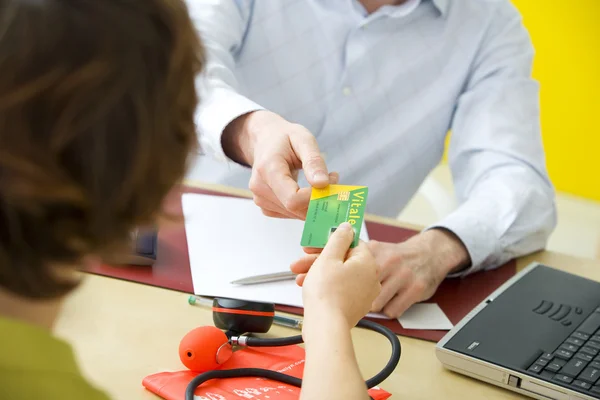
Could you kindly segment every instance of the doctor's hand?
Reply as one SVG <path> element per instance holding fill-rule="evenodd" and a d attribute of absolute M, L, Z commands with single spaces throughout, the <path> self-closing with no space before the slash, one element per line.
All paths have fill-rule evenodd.
<path fill-rule="evenodd" d="M 470 259 L 466 249 L 458 237 L 449 231 L 438 229 L 431 229 L 400 243 L 387 243 L 375 241 L 370 241 L 367 245 L 374 255 L 381 270 L 380 277 L 382 284 L 382 291 L 373 303 L 372 312 L 382 312 L 391 318 L 398 318 L 413 304 L 429 299 L 435 292 L 440 284 L 448 274 L 462 269 L 470 264 Z"/>
<path fill-rule="evenodd" d="M 305 310 L 305 322 L 319 324 L 315 320 L 326 318 L 342 318 L 349 328 L 353 327 L 370 311 L 372 303 L 380 293 L 381 287 L 378 275 L 379 270 L 376 261 L 365 243 L 361 242 L 357 247 L 349 249 L 354 237 L 354 231 L 348 223 L 344 223 L 331 235 L 326 246 L 319 255 L 315 254 L 309 255 L 296 263 L 292 267 L 292 271 L 298 274 L 297 283 L 303 287 L 303 303 Z"/>
<path fill-rule="evenodd" d="M 253 167 L 249 187 L 254 196 L 254 201 L 261 209 L 264 214 L 271 217 L 305 219 L 311 192 L 311 187 L 301 189 L 297 182 L 299 169 L 303 170 L 308 182 L 312 187 L 323 188 L 330 184 L 336 184 L 339 178 L 336 173 L 329 173 L 322 157 L 315 137 L 303 126 L 291 123 L 274 113 L 264 110 L 259 110 L 240 116 L 227 126 L 222 137 L 222 145 L 226 155 L 234 161 Z"/>

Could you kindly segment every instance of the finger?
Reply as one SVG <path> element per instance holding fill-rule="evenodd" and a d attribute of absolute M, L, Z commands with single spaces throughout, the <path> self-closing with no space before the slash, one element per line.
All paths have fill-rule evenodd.
<path fill-rule="evenodd" d="M 391 300 L 383 309 L 384 314 L 391 318 L 397 318 L 401 316 L 405 311 L 420 300 L 422 294 L 418 287 L 412 285 L 408 289 Z"/>
<path fill-rule="evenodd" d="M 294 199 L 298 188 L 296 181 L 288 177 L 286 179 L 291 182 L 286 189 L 281 189 L 282 185 L 278 186 L 280 190 L 286 191 L 292 193 L 287 198 L 292 200 L 285 200 L 291 202 L 294 207 L 290 208 L 286 207 L 279 196 L 275 192 L 272 184 L 267 181 L 261 174 L 260 178 L 253 180 L 250 190 L 255 194 L 255 202 L 259 199 L 266 204 L 260 208 L 266 208 L 272 211 L 284 214 L 288 214 L 290 218 L 294 218 L 305 219 L 308 204 L 308 200 L 306 200 L 306 209 L 303 209 L 294 204 L 299 201 Z M 296 212 L 293 209 L 295 208 L 300 210 Z M 277 179 L 271 180 L 277 182 Z M 311 198 L 309 194 L 307 198 Z"/>
<path fill-rule="evenodd" d="M 257 171 L 254 171 L 248 187 L 253 194 L 255 203 L 260 207 L 269 209 L 276 212 L 285 213 L 289 212 L 286 209 L 273 192 L 271 188 Z"/>
<path fill-rule="evenodd" d="M 304 247 L 303 249 L 306 254 L 319 254 L 321 253 L 323 249 L 321 248 Z"/>
<path fill-rule="evenodd" d="M 327 170 L 326 164 L 319 150 L 318 144 L 315 138 L 310 132 L 306 131 L 306 133 L 293 135 L 290 136 L 290 142 L 294 151 L 301 162 L 306 177 L 311 186 L 319 188 L 325 188 L 329 183 L 329 174 Z"/>
<path fill-rule="evenodd" d="M 359 240 L 359 245 L 351 249 L 348 255 L 347 260 L 354 260 L 364 266 L 374 266 L 375 273 L 379 282 L 382 282 L 381 275 L 381 263 L 374 256 L 372 251 L 365 241 Z"/>
<path fill-rule="evenodd" d="M 291 167 L 283 158 L 278 158 L 272 160 L 267 166 L 259 171 L 260 175 L 269 187 L 278 201 L 282 204 L 285 209 L 290 210 L 293 208 L 296 194 L 299 190 L 298 184 L 293 177 Z"/>
<path fill-rule="evenodd" d="M 329 174 L 329 183 L 332 184 L 338 184 L 339 182 L 339 173 L 335 172 L 333 172 Z"/>
<path fill-rule="evenodd" d="M 296 274 L 307 273 L 313 264 L 317 259 L 319 255 L 313 254 L 307 255 L 296 261 L 290 265 L 290 270 Z"/>
<path fill-rule="evenodd" d="M 312 186 L 307 188 L 300 188 L 288 201 L 286 212 L 294 215 L 303 220 L 305 219 L 309 204 L 312 192 Z M 330 174 L 330 184 L 337 184 L 339 181 L 339 174 L 334 172 Z"/>
<path fill-rule="evenodd" d="M 308 208 L 311 195 L 312 191 L 312 187 L 299 189 L 288 201 L 287 206 L 288 211 L 300 216 L 305 219 Z"/>
<path fill-rule="evenodd" d="M 300 274 L 294 279 L 296 279 L 296 283 L 297 285 L 302 287 L 306 277 L 306 274 Z"/>
<path fill-rule="evenodd" d="M 392 275 L 393 274 L 395 265 L 390 265 L 384 266 L 386 265 L 378 261 L 378 265 L 383 265 L 383 267 L 380 267 L 379 274 L 379 278 L 381 282 L 383 282 L 389 279 Z"/>
<path fill-rule="evenodd" d="M 378 295 L 381 293 L 382 287 L 381 283 L 378 282 L 380 281 L 375 281 L 371 289 L 371 298 L 373 299 L 372 301 L 374 302 Z M 370 310 L 373 312 L 373 309 Z"/>
<path fill-rule="evenodd" d="M 366 244 L 373 257 L 374 257 L 376 262 L 379 267 L 378 274 L 380 281 L 382 282 L 388 279 L 393 273 L 397 269 L 398 263 L 394 262 L 390 262 L 388 253 L 381 244 L 382 243 L 372 240 Z"/>
<path fill-rule="evenodd" d="M 387 304 L 399 293 L 408 285 L 408 282 L 404 281 L 402 276 L 398 275 L 394 275 L 386 280 L 382 282 L 382 288 L 380 293 L 373 303 L 372 308 L 373 312 L 379 312 L 384 309 Z"/>
<path fill-rule="evenodd" d="M 354 239 L 354 230 L 350 224 L 345 222 L 338 226 L 338 227 L 329 238 L 325 247 L 321 253 L 321 257 L 330 259 L 343 261 Z"/>
<path fill-rule="evenodd" d="M 355 258 L 359 258 L 368 257 L 372 256 L 372 252 L 368 246 L 364 241 L 360 240 L 357 246 L 351 249 L 348 255 L 348 259 Z"/>
<path fill-rule="evenodd" d="M 262 201 L 259 202 L 255 201 L 255 204 L 261 208 L 261 210 L 269 212 L 269 214 L 283 215 L 286 218 L 295 218 L 297 217 L 293 214 L 292 214 L 281 208 L 276 207 L 274 204 L 270 204 L 266 202 Z"/>
<path fill-rule="evenodd" d="M 264 197 L 254 195 L 254 203 L 263 210 L 269 211 L 273 213 L 285 215 L 287 219 L 288 218 L 296 218 L 296 215 L 289 212 L 281 206 L 268 199 Z"/>
<path fill-rule="evenodd" d="M 284 219 L 293 219 L 297 218 L 295 216 L 291 216 L 287 214 L 283 214 L 264 209 L 260 209 L 263 214 L 264 215 L 271 218 Z"/>

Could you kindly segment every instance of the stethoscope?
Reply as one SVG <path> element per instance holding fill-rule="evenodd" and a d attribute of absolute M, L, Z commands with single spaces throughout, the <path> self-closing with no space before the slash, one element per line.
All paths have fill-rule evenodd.
<path fill-rule="evenodd" d="M 180 358 L 184 365 L 191 370 L 201 373 L 191 380 L 186 389 L 185 400 L 194 400 L 194 392 L 200 385 L 209 380 L 242 377 L 259 377 L 281 382 L 296 387 L 301 387 L 302 383 L 301 379 L 271 370 L 258 368 L 244 368 L 225 370 L 218 369 L 228 360 L 236 349 L 247 347 L 275 347 L 302 344 L 303 340 L 301 335 L 283 338 L 270 339 L 253 337 L 252 333 L 266 333 L 271 327 L 275 313 L 273 304 L 218 298 L 214 298 L 213 303 L 213 321 L 216 326 L 206 326 L 197 328 L 189 332 L 182 340 L 179 347 Z M 367 389 L 375 387 L 388 378 L 395 369 L 401 357 L 401 346 L 398 337 L 389 329 L 379 324 L 366 320 L 361 320 L 356 326 L 379 333 L 388 339 L 392 347 L 391 355 L 385 367 L 377 374 L 365 382 Z"/>

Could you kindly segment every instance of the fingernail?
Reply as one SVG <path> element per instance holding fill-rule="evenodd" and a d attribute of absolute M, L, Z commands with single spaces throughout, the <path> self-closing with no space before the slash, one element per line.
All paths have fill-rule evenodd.
<path fill-rule="evenodd" d="M 329 176 L 325 173 L 322 171 L 318 171 L 313 175 L 313 179 L 316 181 L 329 181 Z"/>
<path fill-rule="evenodd" d="M 347 222 L 344 222 L 338 226 L 338 229 L 343 230 L 353 230 L 352 226 Z"/>

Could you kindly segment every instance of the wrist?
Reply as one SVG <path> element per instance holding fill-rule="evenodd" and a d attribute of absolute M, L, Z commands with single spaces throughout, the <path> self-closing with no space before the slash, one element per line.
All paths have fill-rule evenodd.
<path fill-rule="evenodd" d="M 223 132 L 221 139 L 221 145 L 226 156 L 237 163 L 248 166 L 252 166 L 254 161 L 253 159 L 255 138 L 253 126 L 253 116 L 262 111 L 254 111 L 242 115 L 236 118 L 227 125 Z"/>
<path fill-rule="evenodd" d="M 452 232 L 446 229 L 440 228 L 434 228 L 421 233 L 427 251 L 434 255 L 437 260 L 436 264 L 440 266 L 442 272 L 445 276 L 451 273 L 457 272 L 469 266 L 471 263 L 470 257 L 467 249 L 463 242 Z"/>
<path fill-rule="evenodd" d="M 349 334 L 352 327 L 341 311 L 335 310 L 325 305 L 322 305 L 317 308 L 305 308 L 303 323 L 303 337 L 305 342 L 309 342 L 322 339 L 324 333 L 335 335 L 339 335 L 347 333 Z"/>

